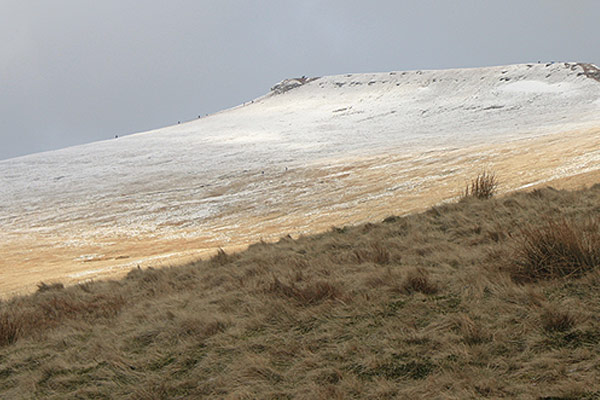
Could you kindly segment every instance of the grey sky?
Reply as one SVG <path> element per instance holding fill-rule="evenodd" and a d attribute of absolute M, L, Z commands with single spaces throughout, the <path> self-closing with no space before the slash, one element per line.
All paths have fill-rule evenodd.
<path fill-rule="evenodd" d="M 284 78 L 303 75 L 318 76 L 344 73 L 496 65 L 544 60 L 562 60 L 600 63 L 598 25 L 600 18 L 600 2 L 596 0 L 512 0 L 364 1 L 350 0 L 296 1 L 104 0 L 0 0 L 0 159 L 88 142 L 169 125 L 236 105 L 266 93 L 273 84 Z"/>

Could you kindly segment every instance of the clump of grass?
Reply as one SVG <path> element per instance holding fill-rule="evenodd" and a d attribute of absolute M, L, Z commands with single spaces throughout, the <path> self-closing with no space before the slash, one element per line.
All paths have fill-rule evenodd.
<path fill-rule="evenodd" d="M 573 327 L 576 322 L 574 316 L 567 312 L 561 311 L 555 308 L 548 308 L 542 313 L 541 318 L 542 325 L 544 329 L 549 332 L 562 332 L 567 331 Z"/>
<path fill-rule="evenodd" d="M 402 290 L 407 293 L 419 292 L 428 295 L 437 293 L 439 289 L 438 285 L 430 281 L 427 273 L 422 269 L 414 269 L 408 273 L 402 284 Z"/>
<path fill-rule="evenodd" d="M 327 300 L 340 299 L 343 291 L 336 285 L 326 281 L 318 281 L 307 285 L 303 287 L 299 287 L 294 283 L 287 284 L 282 282 L 278 278 L 274 278 L 267 291 L 295 301 L 299 304 L 305 306 L 309 306 L 317 304 Z"/>
<path fill-rule="evenodd" d="M 527 226 L 522 229 L 516 251 L 516 262 L 512 272 L 514 278 L 518 281 L 534 281 L 579 276 L 586 272 L 591 270 L 600 265 L 600 223 L 596 220 L 589 220 L 583 224 L 579 224 L 572 220 L 562 218 L 557 220 L 547 219 L 545 224 L 540 226 Z"/>
<path fill-rule="evenodd" d="M 41 282 L 37 285 L 37 292 L 55 291 L 59 290 L 64 289 L 64 285 L 61 283 L 45 284 L 47 283 Z"/>
<path fill-rule="evenodd" d="M 122 295 L 111 295 L 105 294 L 94 296 L 92 299 L 74 295 L 69 294 L 70 295 L 54 296 L 49 297 L 39 304 L 39 309 L 47 323 L 53 324 L 53 321 L 61 321 L 68 318 L 89 319 L 91 320 L 101 318 L 111 318 L 117 315 L 127 300 Z"/>
<path fill-rule="evenodd" d="M 354 250 L 354 256 L 358 265 L 366 262 L 372 262 L 376 264 L 383 265 L 387 264 L 391 262 L 391 253 L 385 247 L 378 243 L 371 243 L 368 247 L 364 248 L 359 248 Z"/>
<path fill-rule="evenodd" d="M 221 248 L 219 248 L 216 255 L 213 256 L 210 260 L 212 264 L 221 266 L 227 264 L 230 260 L 230 256 Z"/>
<path fill-rule="evenodd" d="M 498 186 L 498 182 L 495 172 L 484 171 L 480 174 L 468 184 L 466 186 L 463 198 L 474 198 L 482 200 L 492 198 L 497 191 Z"/>
<path fill-rule="evenodd" d="M 5 312 L 0 314 L 0 346 L 4 346 L 9 345 L 15 342 L 20 336 L 22 327 L 19 319 L 15 315 Z"/>
<path fill-rule="evenodd" d="M 462 335 L 464 343 L 471 345 L 475 345 L 483 343 L 491 340 L 491 337 L 481 322 L 474 321 L 472 318 L 465 314 L 460 314 L 455 317 L 453 321 L 458 332 Z"/>

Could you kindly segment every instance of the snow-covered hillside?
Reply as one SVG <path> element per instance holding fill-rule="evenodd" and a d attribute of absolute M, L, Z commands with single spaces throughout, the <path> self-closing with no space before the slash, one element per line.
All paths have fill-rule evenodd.
<path fill-rule="evenodd" d="M 195 256 L 213 248 L 244 245 L 256 240 L 317 231 L 335 224 L 358 222 L 420 208 L 453 196 L 453 183 L 464 181 L 466 172 L 489 165 L 506 173 L 507 189 L 596 168 L 600 153 L 600 73 L 590 64 L 556 63 L 552 64 L 525 64 L 485 68 L 344 75 L 284 81 L 263 97 L 238 107 L 182 124 L 121 138 L 0 161 L 0 294 L 29 287 L 41 280 L 71 281 L 121 272 L 135 265 L 186 255 Z"/>

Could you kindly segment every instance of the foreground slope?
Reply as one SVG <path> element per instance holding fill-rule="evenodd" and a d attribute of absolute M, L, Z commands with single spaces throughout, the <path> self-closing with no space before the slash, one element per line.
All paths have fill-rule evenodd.
<path fill-rule="evenodd" d="M 449 189 L 463 186 L 465 176 L 484 166 L 496 169 L 504 178 L 504 191 L 596 169 L 600 155 L 600 85 L 597 68 L 587 64 L 560 63 L 556 64 L 526 64 L 486 68 L 345 75 L 281 82 L 270 94 L 238 107 L 190 122 L 150 132 L 0 162 L 0 295 L 31 289 L 41 280 L 75 282 L 94 277 L 118 275 L 137 265 L 155 265 L 201 255 L 219 247 L 237 248 L 262 239 L 270 240 L 289 233 L 300 234 L 321 231 L 336 223 L 356 223 L 382 218 L 390 213 L 420 210 L 456 195 Z"/>
<path fill-rule="evenodd" d="M 332 229 L 328 233 L 296 239 L 283 238 L 276 244 L 257 243 L 244 252 L 229 255 L 222 253 L 211 260 L 181 267 L 133 271 L 122 281 L 88 283 L 66 288 L 42 286 L 37 294 L 0 303 L 0 398 L 180 399 L 193 398 L 251 399 L 343 399 L 442 398 L 595 399 L 600 397 L 600 279 L 598 247 L 592 248 L 596 260 L 578 273 L 563 277 L 542 274 L 527 281 L 512 273 L 523 260 L 519 255 L 529 227 L 545 230 L 549 221 L 571 221 L 580 224 L 591 218 L 597 223 L 589 235 L 600 241 L 600 185 L 576 193 L 546 189 L 484 201 L 468 200 L 433 208 L 422 214 L 388 218 L 382 223 Z"/>

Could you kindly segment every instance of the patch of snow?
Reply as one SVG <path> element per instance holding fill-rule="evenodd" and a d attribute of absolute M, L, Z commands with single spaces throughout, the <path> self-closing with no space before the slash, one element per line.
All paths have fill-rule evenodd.
<path fill-rule="evenodd" d="M 551 84 L 542 81 L 532 80 L 524 80 L 520 81 L 514 82 L 505 85 L 499 89 L 506 92 L 529 93 L 546 93 L 563 94 L 571 90 L 571 86 L 568 82 L 563 82 Z"/>

